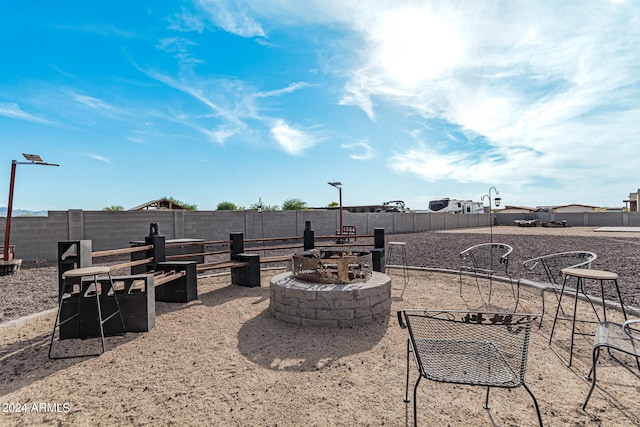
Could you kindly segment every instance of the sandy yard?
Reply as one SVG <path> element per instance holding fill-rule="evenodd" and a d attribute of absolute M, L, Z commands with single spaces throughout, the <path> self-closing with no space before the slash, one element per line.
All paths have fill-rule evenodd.
<path fill-rule="evenodd" d="M 459 297 L 458 275 L 411 269 L 409 283 L 403 293 L 403 281 L 397 269 L 389 272 L 392 278 L 392 314 L 383 321 L 364 326 L 338 329 L 296 327 L 272 318 L 269 309 L 269 278 L 280 271 L 263 272 L 261 287 L 247 288 L 231 285 L 228 275 L 199 279 L 199 300 L 186 304 L 157 303 L 156 327 L 148 333 L 132 333 L 107 339 L 107 351 L 98 357 L 49 361 L 47 351 L 54 317 L 50 315 L 18 327 L 0 329 L 0 404 L 0 425 L 78 425 L 351 426 L 401 426 L 412 421 L 412 406 L 404 403 L 407 330 L 399 329 L 395 311 L 406 308 L 486 310 L 487 281 L 480 281 L 480 292 L 471 277 L 464 277 L 463 298 Z M 590 368 L 592 337 L 577 335 L 573 366 L 568 369 L 550 349 L 548 341 L 555 310 L 555 298 L 547 293 L 547 311 L 542 328 L 533 327 L 526 382 L 537 398 L 546 426 L 624 426 L 640 424 L 640 408 L 637 403 L 640 379 L 604 354 L 599 364 L 598 385 L 585 413 L 580 407 L 591 385 L 584 377 Z M 470 425 L 521 426 L 538 425 L 532 401 L 524 388 L 491 390 L 491 410 L 483 410 L 485 388 L 444 384 L 422 380 L 418 392 L 418 415 L 422 426 L 463 426 Z M 512 311 L 514 300 L 508 283 L 495 283 L 491 310 Z M 520 312 L 540 313 L 540 291 L 522 286 Z M 553 346 L 566 353 L 571 323 L 562 322 L 556 332 Z M 587 303 L 579 302 L 579 318 L 595 320 L 595 315 Z M 96 348 L 97 340 L 82 340 L 79 346 Z M 593 332 L 595 324 L 579 324 L 580 331 Z M 622 320 L 622 313 L 612 310 L 607 313 L 615 321 Z M 410 391 L 418 375 L 412 361 Z"/>

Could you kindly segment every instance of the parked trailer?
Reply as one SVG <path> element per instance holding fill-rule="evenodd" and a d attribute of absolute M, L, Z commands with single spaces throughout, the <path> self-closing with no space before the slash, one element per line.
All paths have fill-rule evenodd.
<path fill-rule="evenodd" d="M 429 202 L 429 211 L 436 212 L 447 212 L 457 214 L 484 214 L 484 206 L 482 202 L 474 202 L 470 200 L 463 200 L 444 198 L 443 199 L 433 200 Z"/>

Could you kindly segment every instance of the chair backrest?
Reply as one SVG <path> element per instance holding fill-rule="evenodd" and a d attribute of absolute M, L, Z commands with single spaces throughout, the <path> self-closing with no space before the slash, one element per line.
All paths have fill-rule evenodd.
<path fill-rule="evenodd" d="M 470 262 L 474 269 L 494 272 L 499 271 L 507 272 L 509 256 L 513 250 L 512 246 L 502 243 L 487 243 L 483 244 L 480 244 L 467 248 L 459 254 L 463 261 Z"/>
<path fill-rule="evenodd" d="M 419 350 L 414 352 L 415 360 L 422 375 L 436 381 L 503 387 L 518 387 L 524 380 L 529 343 L 531 324 L 538 315 L 518 313 L 474 312 L 447 310 L 402 310 L 397 312 L 400 326 L 408 328 L 412 347 Z M 447 361 L 445 372 L 438 372 L 438 359 Z M 451 359 L 460 357 L 460 367 L 451 368 Z M 474 369 L 485 372 L 484 376 L 474 374 Z M 488 364 L 495 368 L 491 375 L 486 375 L 491 369 Z"/>
<path fill-rule="evenodd" d="M 590 268 L 592 262 L 596 260 L 597 256 L 595 253 L 586 251 L 569 251 L 549 254 L 530 259 L 523 262 L 523 266 L 530 276 L 535 278 L 539 281 L 546 282 L 557 285 L 562 285 L 563 276 L 562 269 L 569 268 Z"/>

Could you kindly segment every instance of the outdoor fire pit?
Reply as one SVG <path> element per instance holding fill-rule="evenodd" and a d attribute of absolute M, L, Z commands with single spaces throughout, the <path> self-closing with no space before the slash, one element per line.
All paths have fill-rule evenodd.
<path fill-rule="evenodd" d="M 292 270 L 275 276 L 271 281 L 270 310 L 277 319 L 299 326 L 313 326 L 346 327 L 366 324 L 389 316 L 391 305 L 391 279 L 384 274 L 372 271 L 371 253 L 365 252 L 312 250 L 292 256 Z"/>
<path fill-rule="evenodd" d="M 368 279 L 371 275 L 372 257 L 370 252 L 358 252 L 339 250 L 318 250 L 314 249 L 292 257 L 292 268 L 293 276 L 301 280 L 314 283 L 333 284 L 337 283 L 342 284 L 360 282 Z"/>

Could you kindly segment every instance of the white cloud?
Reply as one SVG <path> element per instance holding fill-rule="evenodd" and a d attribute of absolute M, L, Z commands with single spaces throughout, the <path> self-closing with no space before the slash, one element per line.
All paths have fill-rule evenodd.
<path fill-rule="evenodd" d="M 202 0 L 196 1 L 201 8 L 207 12 L 209 18 L 214 24 L 231 33 L 244 37 L 263 37 L 266 35 L 260 23 L 253 19 L 250 15 L 249 7 L 241 2 L 237 2 L 233 0 L 220 0 L 216 1 Z"/>
<path fill-rule="evenodd" d="M 16 119 L 24 120 L 32 122 L 47 124 L 52 124 L 49 120 L 28 113 L 22 110 L 18 104 L 14 103 L 6 103 L 0 102 L 0 116 L 3 116 Z"/>
<path fill-rule="evenodd" d="M 107 157 L 91 153 L 87 153 L 87 157 L 91 158 L 98 161 L 105 163 L 111 163 L 111 159 Z"/>
<path fill-rule="evenodd" d="M 228 128 L 223 127 L 212 131 L 208 131 L 202 130 L 203 132 L 207 134 L 210 140 L 219 144 L 225 144 L 226 140 L 235 135 L 239 133 L 238 129 Z"/>
<path fill-rule="evenodd" d="M 296 82 L 290 84 L 285 88 L 262 92 L 258 92 L 254 95 L 257 97 L 268 97 L 279 96 L 285 94 L 291 93 L 303 88 L 310 86 L 310 85 L 304 82 Z"/>
<path fill-rule="evenodd" d="M 224 120 L 242 127 L 243 125 L 242 121 L 238 118 L 238 114 L 234 111 L 218 105 L 209 95 L 216 93 L 214 90 L 209 91 L 202 88 L 207 83 L 198 82 L 194 81 L 190 82 L 180 81 L 164 74 L 152 71 L 147 71 L 141 70 L 150 77 L 171 87 L 193 97 L 208 107 L 220 117 Z M 219 90 L 224 89 L 224 81 L 219 80 L 212 83 Z"/>
<path fill-rule="evenodd" d="M 197 3 L 214 25 L 241 37 L 266 37 L 267 29 L 324 26 L 332 29 L 328 39 L 324 39 L 317 69 L 338 79 L 342 91 L 337 104 L 360 108 L 372 122 L 380 123 L 389 110 L 413 116 L 426 128 L 431 128 L 409 148 L 395 153 L 388 167 L 399 173 L 408 173 L 429 181 L 490 182 L 500 179 L 521 186 L 541 179 L 559 182 L 601 181 L 612 169 L 634 175 L 629 159 L 636 157 L 632 142 L 638 133 L 636 102 L 640 97 L 640 56 L 635 48 L 640 32 L 634 20 L 640 13 L 636 4 L 621 1 L 545 2 L 516 1 L 498 4 L 487 2 L 354 1 L 234 0 L 201 0 Z M 213 102 L 203 89 L 173 82 L 175 86 L 211 105 L 229 123 L 233 117 L 242 122 L 249 118 L 270 122 L 255 100 L 300 90 L 306 84 L 294 83 L 285 88 L 268 91 L 252 90 L 241 83 L 232 103 Z M 301 154 L 301 135 L 281 119 L 270 130 L 286 152 Z M 224 130 L 217 139 L 228 138 Z M 456 128 L 455 137 L 446 127 Z"/>
<path fill-rule="evenodd" d="M 280 119 L 275 121 L 271 129 L 272 136 L 283 150 L 289 154 L 298 156 L 303 154 L 305 150 L 315 145 L 318 141 L 311 135 L 303 131 L 294 128 L 288 124 L 283 120 Z"/>
<path fill-rule="evenodd" d="M 201 17 L 193 14 L 188 11 L 182 6 L 181 13 L 176 14 L 169 20 L 170 22 L 169 29 L 178 31 L 183 32 L 190 32 L 194 31 L 198 33 L 202 33 L 205 27 Z"/>
<path fill-rule="evenodd" d="M 160 40 L 156 47 L 159 49 L 171 54 L 180 61 L 182 65 L 187 65 L 192 66 L 196 64 L 203 64 L 203 61 L 194 57 L 189 51 L 189 47 L 198 45 L 194 42 L 184 37 L 171 37 L 169 38 L 165 38 Z"/>
<path fill-rule="evenodd" d="M 368 142 L 364 141 L 357 141 L 359 142 L 341 144 L 341 147 L 348 150 L 352 150 L 354 152 L 350 156 L 351 159 L 356 160 L 369 160 L 375 157 L 375 151 Z"/>
<path fill-rule="evenodd" d="M 84 105 L 94 109 L 102 110 L 110 112 L 122 112 L 119 109 L 100 99 L 90 96 L 77 94 L 73 94 L 73 98 L 78 102 Z"/>

